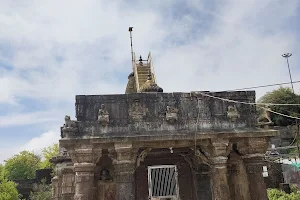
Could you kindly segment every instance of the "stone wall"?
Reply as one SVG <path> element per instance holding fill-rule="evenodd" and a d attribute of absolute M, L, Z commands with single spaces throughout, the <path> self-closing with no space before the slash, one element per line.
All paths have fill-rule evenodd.
<path fill-rule="evenodd" d="M 120 95 L 80 95 L 76 96 L 76 110 L 77 124 L 79 128 L 78 135 L 75 136 L 90 136 L 110 134 L 110 136 L 114 136 L 121 135 L 125 133 L 129 134 L 138 135 L 142 132 L 152 133 L 162 131 L 174 134 L 174 131 L 192 131 L 197 129 L 209 132 L 250 128 L 255 126 L 257 117 L 255 107 L 243 104 L 239 104 L 231 103 L 203 96 L 196 92 L 193 93 L 144 93 Z M 255 91 L 248 91 L 246 92 L 224 92 L 208 93 L 211 95 L 228 99 L 247 102 L 255 102 Z M 99 123 L 98 118 L 99 109 L 101 109 L 101 105 L 109 117 L 109 121 L 104 125 Z"/>

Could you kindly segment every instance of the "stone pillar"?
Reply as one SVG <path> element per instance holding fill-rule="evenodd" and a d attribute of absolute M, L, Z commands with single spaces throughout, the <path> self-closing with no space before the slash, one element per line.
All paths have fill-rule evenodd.
<path fill-rule="evenodd" d="M 96 163 L 98 163 L 102 155 L 102 150 L 97 148 L 97 149 L 90 145 L 81 144 L 80 146 L 76 148 L 72 147 L 72 149 L 68 149 L 69 154 L 74 164 L 75 180 L 75 191 L 74 200 L 94 200 L 95 198 L 95 184 L 94 180 Z"/>
<path fill-rule="evenodd" d="M 94 185 L 94 172 L 96 164 L 92 163 L 76 163 L 74 164 L 75 178 L 75 193 L 74 200 L 93 200 L 95 195 L 94 194 L 94 189 L 93 191 Z"/>
<path fill-rule="evenodd" d="M 58 176 L 56 176 L 52 178 L 52 198 L 50 199 L 55 200 L 59 200 L 59 194 L 58 190 L 59 186 L 59 181 Z"/>
<path fill-rule="evenodd" d="M 243 161 L 241 157 L 234 152 L 230 154 L 230 161 L 229 159 L 230 165 L 227 167 L 230 167 L 229 179 L 230 185 L 231 199 L 234 200 L 251 200 L 250 195 L 248 178 L 245 166 Z"/>
<path fill-rule="evenodd" d="M 115 147 L 113 151 L 114 157 L 113 155 L 114 174 L 114 178 L 116 185 L 116 199 L 121 200 L 135 200 L 135 170 L 136 150 L 132 148 L 132 144 L 130 143 L 117 143 L 113 146 Z"/>
<path fill-rule="evenodd" d="M 266 200 L 268 199 L 267 195 L 267 191 L 263 176 L 262 174 L 264 162 L 264 157 L 266 150 L 267 152 L 268 144 L 268 140 L 270 140 L 266 137 L 257 137 L 253 138 L 242 139 L 238 142 L 237 147 L 238 151 L 244 156 L 242 156 L 245 168 L 246 168 L 248 179 L 249 192 L 250 194 L 251 200 Z"/>
<path fill-rule="evenodd" d="M 211 164 L 211 168 L 212 188 L 212 195 L 214 200 L 230 200 L 230 192 L 227 177 L 227 164 L 228 156 L 227 158 L 228 150 L 228 140 L 222 140 L 218 139 L 216 140 L 212 140 L 213 151 L 212 156 L 210 160 Z"/>
<path fill-rule="evenodd" d="M 62 200 L 72 200 L 74 199 L 75 187 L 75 176 L 73 167 L 73 163 L 72 166 L 69 166 L 62 169 L 62 178 L 61 191 Z"/>
<path fill-rule="evenodd" d="M 116 192 L 116 199 L 129 200 L 135 200 L 135 179 L 134 177 L 135 167 L 133 163 L 119 163 L 114 165 L 115 172 Z"/>
<path fill-rule="evenodd" d="M 57 163 L 59 164 L 56 164 L 55 171 L 55 175 L 52 179 L 52 200 L 61 200 L 61 190 L 62 192 L 61 188 L 62 180 L 61 167 L 61 163 Z"/>
<path fill-rule="evenodd" d="M 267 190 L 264 179 L 263 174 L 262 176 L 264 161 L 264 154 L 254 154 L 250 155 L 247 155 L 243 156 L 245 165 L 247 171 L 249 183 L 249 188 L 251 199 L 252 200 L 266 200 L 268 199 L 267 194 Z"/>
<path fill-rule="evenodd" d="M 228 182 L 227 177 L 227 157 L 221 156 L 217 157 L 215 157 L 211 159 L 212 163 L 211 161 L 212 187 L 213 199 L 216 200 L 230 200 L 230 194 Z"/>

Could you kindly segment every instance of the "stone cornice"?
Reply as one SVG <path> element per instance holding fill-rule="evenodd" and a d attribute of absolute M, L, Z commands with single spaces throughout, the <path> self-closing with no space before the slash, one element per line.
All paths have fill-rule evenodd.
<path fill-rule="evenodd" d="M 216 131 L 212 130 L 208 132 L 200 132 L 195 136 L 194 132 L 183 131 L 179 132 L 175 130 L 171 135 L 170 133 L 152 134 L 150 133 L 146 135 L 140 134 L 124 134 L 124 136 L 118 136 L 113 134 L 107 135 L 95 136 L 79 138 L 73 138 L 77 141 L 82 140 L 87 142 L 91 140 L 95 143 L 103 144 L 108 143 L 122 142 L 127 141 L 137 142 L 137 141 L 141 142 L 146 141 L 144 142 L 151 141 L 179 141 L 177 140 L 184 141 L 194 141 L 195 139 L 200 140 L 212 138 L 212 139 L 217 138 L 245 138 L 268 137 L 273 137 L 278 135 L 280 133 L 276 130 L 252 129 L 247 130 L 236 130 L 232 132 L 228 132 Z M 64 138 L 60 140 L 60 144 L 64 146 L 68 144 L 73 143 L 71 138 Z"/>

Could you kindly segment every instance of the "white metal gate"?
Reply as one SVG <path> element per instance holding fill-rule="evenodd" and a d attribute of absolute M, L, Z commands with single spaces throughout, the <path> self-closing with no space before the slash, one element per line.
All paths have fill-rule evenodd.
<path fill-rule="evenodd" d="M 154 200 L 179 200 L 179 195 L 178 178 L 178 174 L 176 165 L 162 165 L 158 166 L 149 166 L 148 169 L 148 173 L 149 195 L 149 199 Z"/>

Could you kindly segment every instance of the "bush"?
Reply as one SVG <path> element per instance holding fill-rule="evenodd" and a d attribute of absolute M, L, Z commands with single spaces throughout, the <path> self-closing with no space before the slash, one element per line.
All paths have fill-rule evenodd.
<path fill-rule="evenodd" d="M 300 198 L 300 191 L 295 191 L 289 194 L 288 194 L 283 191 L 276 189 L 268 189 L 268 196 L 269 200 L 299 200 Z"/>

